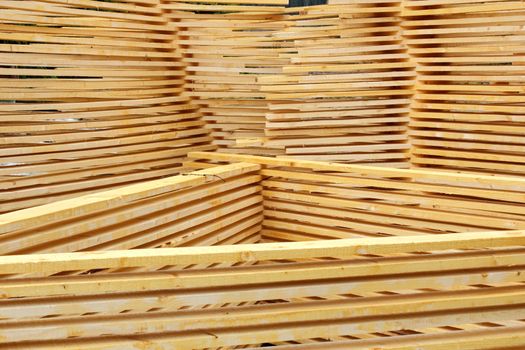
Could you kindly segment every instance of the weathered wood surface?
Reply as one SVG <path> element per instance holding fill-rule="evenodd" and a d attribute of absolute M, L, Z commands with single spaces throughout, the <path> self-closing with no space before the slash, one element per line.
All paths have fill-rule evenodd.
<path fill-rule="evenodd" d="M 53 349 L 197 349 L 241 346 L 258 349 L 254 344 L 270 343 L 282 345 L 276 349 L 341 349 L 362 350 L 371 348 L 436 350 L 451 345 L 471 350 L 500 349 L 504 346 L 525 346 L 525 324 L 516 320 L 525 318 L 524 255 L 525 235 L 523 231 L 483 232 L 417 237 L 378 238 L 230 246 L 224 247 L 179 248 L 0 257 L 0 273 L 38 273 L 48 277 L 4 279 L 0 288 L 0 349 L 48 350 Z M 99 272 L 74 275 L 56 274 L 71 268 Z M 201 266 L 188 271 L 184 266 Z M 420 254 L 420 248 L 430 253 Z M 316 344 L 323 339 L 332 341 Z"/>

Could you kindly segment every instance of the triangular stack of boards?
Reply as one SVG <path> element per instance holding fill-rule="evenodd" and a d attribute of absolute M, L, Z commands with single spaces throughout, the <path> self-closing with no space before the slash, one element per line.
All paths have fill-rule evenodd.
<path fill-rule="evenodd" d="M 410 46 L 410 53 L 417 65 L 418 80 L 411 115 L 412 162 L 414 166 L 437 167 L 455 170 L 463 170 L 507 174 L 525 174 L 525 7 L 524 1 L 466 0 L 404 0 L 404 31 L 406 43 Z"/>
<path fill-rule="evenodd" d="M 1 197 L 0 212 L 10 211 L 141 181 L 177 174 L 186 155 L 191 149 L 212 150 L 211 139 L 197 110 L 188 97 L 183 96 L 184 68 L 173 28 L 155 1 L 102 2 L 87 0 L 56 0 L 52 1 L 0 1 L 0 121 L 0 185 Z"/>

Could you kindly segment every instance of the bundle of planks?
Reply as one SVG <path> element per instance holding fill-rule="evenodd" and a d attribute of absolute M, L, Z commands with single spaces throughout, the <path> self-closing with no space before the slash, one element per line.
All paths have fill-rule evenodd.
<path fill-rule="evenodd" d="M 211 139 L 197 110 L 188 97 L 183 96 L 184 66 L 175 36 L 175 30 L 156 0 L 105 2 L 90 0 L 51 0 L 47 1 L 0 1 L 0 188 L 2 192 L 0 212 L 7 212 L 131 183 L 176 174 L 181 170 L 181 164 L 190 149 L 212 150 Z"/>
<path fill-rule="evenodd" d="M 187 166 L 199 166 L 202 170 L 6 214 L 0 216 L 0 349 L 47 350 L 56 349 L 107 350 L 179 348 L 184 349 L 260 349 L 263 343 L 275 345 L 276 349 L 371 349 L 407 350 L 417 345 L 421 350 L 438 350 L 455 343 L 469 350 L 500 349 L 502 345 L 524 346 L 525 333 L 524 272 L 525 236 L 522 204 L 525 180 L 520 178 L 377 167 L 196 151 Z M 263 241 L 279 241 L 267 244 L 237 245 Z"/>
<path fill-rule="evenodd" d="M 41 253 L 55 254 L 63 252 L 86 251 L 109 251 L 142 248 L 160 248 L 182 246 L 226 245 L 259 242 L 263 211 L 260 181 L 259 164 L 237 163 L 128 186 L 112 190 L 0 215 L 0 255 L 29 254 L 34 257 Z M 48 315 L 43 318 L 59 321 L 57 327 L 69 333 L 60 323 L 66 320 L 73 321 L 77 316 L 110 315 L 118 308 L 118 314 L 137 313 L 135 301 L 148 304 L 149 296 L 129 299 L 131 310 L 121 310 L 122 302 L 118 306 L 105 303 L 107 290 L 90 301 L 81 302 L 73 296 L 77 293 L 50 292 L 51 298 L 40 298 L 44 294 L 21 292 L 30 299 L 25 299 L 23 309 L 14 310 L 12 300 L 4 300 L 18 294 L 16 285 L 36 282 L 35 289 L 51 291 L 39 283 L 49 280 L 49 273 L 45 270 L 23 272 L 11 269 L 8 273 L 2 272 L 0 276 L 0 324 L 12 330 L 30 322 L 42 312 Z M 60 275 L 71 281 L 84 282 L 83 275 L 98 276 L 96 284 L 103 290 L 111 284 L 114 292 L 127 294 L 133 287 L 128 291 L 126 285 L 110 282 L 113 277 L 139 275 L 143 282 L 150 281 L 152 289 L 161 289 L 150 277 L 163 275 L 162 271 L 151 273 L 162 266 L 151 266 L 149 260 L 142 266 L 126 266 L 101 272 L 98 268 L 61 271 Z M 35 347 L 24 343 L 24 339 L 15 335 L 15 344 L 0 336 L 0 347 L 31 349 Z M 102 324 L 95 336 L 111 334 L 111 327 Z M 40 340 L 53 339 L 59 332 L 48 328 L 48 336 L 42 336 Z M 183 270 L 216 266 L 217 265 L 186 265 Z M 106 311 L 89 311 L 94 305 L 92 300 Z M 76 288 L 68 282 L 61 289 Z M 70 300 L 61 306 L 54 303 L 58 301 Z M 145 307 L 144 312 L 156 311 L 150 307 Z M 201 309 L 203 305 L 190 305 L 194 308 Z M 85 343 L 79 347 L 83 349 L 90 347 Z M 36 296 L 42 302 L 34 304 Z M 65 338 L 76 337 L 71 332 Z M 151 249 L 153 253 L 163 249 Z M 76 312 L 85 306 L 84 312 Z M 76 343 L 73 348 L 79 349 Z M 207 305 L 218 307 L 223 305 Z"/>
<path fill-rule="evenodd" d="M 405 0 L 403 10 L 406 43 L 410 46 L 410 53 L 417 65 L 417 83 L 411 115 L 412 163 L 415 167 L 436 167 L 445 169 L 519 175 L 525 174 L 525 46 L 525 5 L 523 1 L 467 0 L 454 1 L 446 0 Z"/>
<path fill-rule="evenodd" d="M 407 130 L 409 106 L 415 74 L 400 33 L 400 21 L 401 1 L 391 0 L 338 0 L 326 5 L 303 8 L 297 13 L 291 13 L 288 19 L 291 23 L 286 29 L 274 34 L 276 41 L 293 41 L 294 52 L 280 55 L 290 59 L 290 64 L 283 66 L 283 75 L 263 76 L 258 79 L 263 83 L 262 90 L 266 92 L 270 110 L 267 115 L 265 147 L 283 149 L 286 155 L 299 159 L 362 163 L 395 167 L 408 167 L 408 155 Z"/>
<path fill-rule="evenodd" d="M 516 349 L 525 347 L 525 324 L 521 320 L 525 318 L 524 258 L 525 232 L 467 233 L 435 236 L 378 238 L 213 247 L 194 247 L 0 257 L 0 275 L 17 273 L 19 277 L 2 280 L 0 310 L 0 349 L 49 350 L 206 349 L 243 348 L 266 349 L 257 344 L 274 344 L 276 349 L 341 349 L 350 350 L 383 349 L 391 350 L 460 348 L 464 350 Z M 66 274 L 69 270 L 86 271 L 74 276 Z M 38 274 L 42 277 L 26 278 L 27 274 Z"/>
<path fill-rule="evenodd" d="M 259 241 L 262 218 L 262 201 L 259 170 L 260 165 L 239 163 L 132 185 L 121 188 L 0 215 L 0 255 L 70 252 L 92 250 L 114 250 L 189 245 L 193 246 L 202 245 L 248 243 Z"/>
<path fill-rule="evenodd" d="M 257 77 L 280 73 L 287 59 L 278 57 L 280 53 L 286 52 L 287 43 L 275 43 L 272 39 L 272 34 L 287 24 L 283 21 L 284 10 L 289 0 L 269 0 L 255 1 L 223 0 L 210 2 L 195 0 L 185 1 L 169 1 L 162 7 L 169 11 L 168 15 L 178 29 L 177 42 L 182 45 L 183 61 L 187 64 L 186 89 L 188 95 L 194 98 L 201 107 L 201 111 L 214 139 L 213 143 L 225 152 L 273 155 L 280 153 L 261 146 L 260 138 L 264 136 L 265 116 L 268 110 L 268 104 Z"/>
<path fill-rule="evenodd" d="M 188 151 L 220 149 L 225 152 L 258 154 L 395 167 L 423 167 L 513 175 L 525 175 L 523 95 L 525 85 L 523 38 L 524 3 L 517 0 L 333 0 L 327 5 L 286 9 L 287 0 L 265 0 L 257 4 L 247 0 L 221 0 L 210 2 L 195 0 L 128 0 L 117 2 L 90 0 L 2 0 L 0 8 L 0 214 L 11 211 L 179 173 Z"/>
<path fill-rule="evenodd" d="M 368 166 L 270 158 L 245 155 L 232 155 L 203 152 L 191 152 L 190 157 L 196 159 L 187 166 L 208 167 L 210 162 L 247 162 L 264 166 L 260 173 L 263 177 L 264 217 L 262 234 L 264 241 L 296 241 L 359 237 L 403 236 L 498 230 L 525 229 L 525 209 L 522 204 L 525 199 L 525 179 L 511 177 L 500 177 L 466 174 L 455 174 L 426 170 L 390 169 Z"/>

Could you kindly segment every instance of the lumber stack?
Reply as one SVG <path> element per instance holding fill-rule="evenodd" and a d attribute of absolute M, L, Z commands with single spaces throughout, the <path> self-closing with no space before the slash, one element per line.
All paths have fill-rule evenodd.
<path fill-rule="evenodd" d="M 417 167 L 432 167 L 444 169 L 519 175 L 525 174 L 525 58 L 525 5 L 523 1 L 463 0 L 459 1 L 437 0 L 406 0 L 404 4 L 404 31 L 406 43 L 410 46 L 410 53 L 417 65 L 418 81 L 411 114 L 412 164 Z"/>
<path fill-rule="evenodd" d="M 371 164 L 395 167 L 408 167 L 407 127 L 411 88 L 415 74 L 400 33 L 400 21 L 401 1 L 391 0 L 340 0 L 324 5 L 301 8 L 298 13 L 289 13 L 290 25 L 274 34 L 276 41 L 293 41 L 294 52 L 279 55 L 290 59 L 290 63 L 284 66 L 282 75 L 263 76 L 258 79 L 263 83 L 262 90 L 266 92 L 270 110 L 266 116 L 266 147 L 284 150 L 285 155 L 299 159 Z M 294 8 L 288 11 L 299 11 Z"/>
<path fill-rule="evenodd" d="M 189 155 L 196 160 L 193 165 L 199 167 L 207 166 L 206 161 L 245 162 L 260 164 L 265 167 L 261 170 L 264 201 L 264 222 L 262 235 L 266 241 L 296 241 L 359 237 L 404 236 L 467 232 L 525 229 L 525 209 L 522 204 L 525 197 L 525 180 L 521 178 L 440 172 L 428 170 L 390 169 L 368 166 L 270 158 L 265 157 L 199 152 L 194 152 Z"/>
<path fill-rule="evenodd" d="M 225 152 L 275 155 L 277 152 L 262 147 L 260 139 L 264 136 L 265 118 L 268 108 L 258 77 L 280 73 L 287 59 L 278 56 L 287 51 L 287 43 L 275 43 L 272 38 L 272 34 L 284 26 L 283 18 L 284 6 L 288 4 L 288 0 L 264 0 L 260 1 L 232 0 L 208 1 L 192 0 L 190 1 L 168 1 L 163 6 L 169 18 L 178 29 L 177 42 L 182 46 L 183 62 L 187 64 L 186 88 L 188 96 L 192 96 L 201 107 L 201 111 L 216 145 Z"/>
<path fill-rule="evenodd" d="M 182 94 L 185 74 L 178 43 L 174 41 L 175 29 L 164 15 L 157 0 L 123 1 L 115 2 L 85 0 L 13 1 L 0 1 L 0 190 L 2 194 L 0 212 L 7 212 L 145 180 L 173 175 L 180 171 L 182 161 L 189 150 L 212 150 L 211 141 L 195 106 Z"/>
<path fill-rule="evenodd" d="M 165 246 L 231 244 L 242 242 L 255 242 L 259 240 L 262 217 L 262 201 L 259 170 L 260 165 L 239 163 L 136 184 L 45 205 L 0 215 L 0 255 L 112 250 L 165 247 Z"/>
<path fill-rule="evenodd" d="M 525 225 L 523 203 L 525 180 L 520 178 L 368 166 L 208 152 L 192 152 L 186 167 L 197 167 L 201 170 L 0 215 L 0 349 L 49 350 L 54 348 L 82 350 L 121 350 L 142 348 L 221 349 L 245 348 L 259 350 L 272 343 L 278 349 L 313 349 L 323 348 L 362 350 L 370 348 L 440 350 L 444 345 L 473 350 L 500 350 L 502 345 L 523 346 L 525 337 L 524 268 Z M 243 244 L 261 242 L 261 238 L 275 243 Z"/>
<path fill-rule="evenodd" d="M 79 251 L 109 251 L 142 248 L 159 248 L 151 251 L 161 251 L 166 247 L 184 246 L 225 245 L 259 242 L 263 214 L 259 171 L 260 165 L 237 163 L 225 166 L 122 187 L 115 190 L 96 193 L 51 204 L 0 215 L 0 255 L 52 253 Z M 59 274 L 67 277 L 98 274 L 103 281 L 113 277 L 104 275 L 109 272 L 119 272 L 121 276 L 131 273 L 151 272 L 162 267 L 147 263 L 142 266 L 125 266 L 101 272 L 97 269 L 63 271 Z M 8 275 L 0 274 L 1 285 L 26 281 L 44 280 L 48 274 L 44 270 L 18 274 L 13 269 Z M 0 322 L 20 321 L 25 324 L 31 317 L 13 318 L 0 316 Z M 214 265 L 185 265 L 183 270 L 210 267 Z M 41 306 L 54 308 L 53 302 L 49 299 L 41 299 Z M 6 297 L 5 290 L 0 287 L 0 305 Z M 190 305 L 193 309 L 204 308 L 203 304 Z M 82 307 L 78 300 L 74 300 L 75 307 Z M 122 293 L 126 288 L 121 285 L 119 289 Z M 84 316 L 98 314 L 87 312 Z M 0 340 L 0 347 L 7 343 Z M 221 307 L 223 304 L 207 306 Z M 61 301 L 68 295 L 61 295 Z M 101 335 L 108 334 L 103 329 Z M 150 278 L 144 274 L 145 281 Z M 75 336 L 70 333 L 67 338 Z M 12 309 L 8 314 L 13 316 Z"/>
<path fill-rule="evenodd" d="M 449 348 L 476 350 L 517 349 L 525 346 L 525 317 L 524 257 L 525 233 L 521 231 L 508 232 L 474 233 L 416 237 L 376 238 L 213 247 L 195 247 L 40 255 L 23 255 L 0 257 L 0 275 L 15 273 L 22 275 L 38 272 L 46 277 L 6 279 L 2 280 L 0 308 L 0 349 L 48 350 L 55 349 L 123 350 L 142 349 L 208 349 L 230 347 L 265 349 L 258 344 L 276 344 L 275 349 L 340 349 L 353 350 L 376 349 L 402 350 L 407 349 L 435 350 Z M 62 273 L 72 269 L 97 272 L 73 276 Z M 183 266 L 210 266 L 205 268 L 187 270 Z M 426 254 L 414 253 L 424 249 Z M 247 262 L 256 264 L 242 267 Z M 209 306 L 211 300 L 218 305 Z"/>

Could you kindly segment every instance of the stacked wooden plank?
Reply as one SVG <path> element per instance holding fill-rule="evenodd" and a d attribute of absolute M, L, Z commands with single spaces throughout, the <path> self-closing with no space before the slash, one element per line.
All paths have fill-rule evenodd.
<path fill-rule="evenodd" d="M 290 64 L 283 66 L 283 75 L 265 76 L 258 79 L 265 84 L 261 89 L 266 92 L 270 110 L 267 116 L 265 147 L 285 150 L 285 155 L 300 159 L 334 161 L 351 163 L 355 162 L 396 167 L 408 167 L 407 126 L 411 88 L 415 74 L 400 33 L 400 22 L 401 0 L 338 0 L 325 5 L 302 8 L 299 13 L 291 13 L 288 19 L 292 24 L 274 35 L 276 42 L 293 41 L 294 52 L 280 55 L 290 59 Z"/>
<path fill-rule="evenodd" d="M 184 67 L 175 37 L 175 29 L 164 15 L 157 0 L 118 1 L 73 0 L 19 1 L 0 0 L 0 192 L 0 212 L 6 212 L 144 180 L 178 174 L 183 159 L 190 149 L 212 149 L 211 140 L 194 105 L 183 95 Z"/>
<path fill-rule="evenodd" d="M 46 277 L 3 279 L 1 288 L 0 313 L 0 349 L 51 350 L 203 349 L 230 347 L 265 349 L 268 344 L 277 344 L 276 349 L 334 349 L 357 350 L 374 349 L 405 350 L 410 349 L 429 350 L 450 349 L 475 350 L 522 349 L 525 344 L 525 309 L 524 230 L 511 232 L 467 233 L 435 236 L 380 238 L 212 247 L 196 247 L 40 255 L 19 255 L 0 258 L 0 274 L 40 274 Z M 99 272 L 72 276 L 63 273 L 71 270 Z M 212 266 L 219 266 L 188 270 L 184 266 Z M 306 344 L 310 338 L 317 339 L 318 343 Z M 239 267 L 247 262 L 259 264 Z M 413 254 L 423 250 L 428 254 Z M 211 302 L 222 306 L 208 306 Z"/>
<path fill-rule="evenodd" d="M 525 332 L 524 269 L 525 222 L 523 205 L 525 178 L 414 170 L 204 152 L 190 153 L 197 160 L 186 165 L 204 168 L 198 171 L 0 215 L 0 285 L 0 349 L 49 350 L 57 347 L 74 350 L 158 348 L 208 349 L 261 348 L 261 344 L 273 344 L 279 349 L 362 349 L 378 348 L 405 350 L 416 345 L 425 350 L 438 350 L 445 344 L 460 344 L 469 350 L 500 350 L 500 344 L 522 346 Z M 262 238 L 279 243 L 239 246 L 235 244 L 259 242 Z M 294 240 L 311 242 L 287 243 Z"/>
<path fill-rule="evenodd" d="M 272 34 L 285 25 L 283 18 L 284 6 L 288 4 L 288 0 L 266 0 L 258 1 L 236 0 L 203 1 L 199 0 L 183 1 L 175 1 L 169 0 L 163 6 L 169 18 L 178 29 L 177 43 L 183 45 L 184 61 L 187 65 L 187 94 L 195 98 L 201 107 L 201 111 L 214 139 L 214 143 L 225 152 L 261 154 L 273 154 L 277 152 L 261 147 L 260 138 L 264 136 L 265 118 L 268 108 L 264 93 L 260 92 L 261 84 L 257 81 L 258 77 L 279 73 L 288 59 L 278 57 L 279 53 L 286 52 L 286 44 L 273 43 Z"/>
<path fill-rule="evenodd" d="M 238 163 L 203 171 L 199 171 L 133 185 L 37 207 L 0 215 L 0 255 L 70 252 L 75 251 L 109 251 L 117 249 L 154 248 L 251 243 L 259 241 L 263 212 L 259 170 L 259 165 Z M 8 280 L 19 281 L 47 276 L 45 271 L 19 275 L 13 269 L 9 275 L 0 275 L 1 285 Z M 75 276 L 99 274 L 94 268 L 88 270 L 64 271 L 61 275 Z M 156 268 L 148 265 L 127 268 L 126 273 L 148 271 Z M 53 302 L 48 299 L 41 306 L 53 308 Z M 199 267 L 203 268 L 209 265 L 185 266 L 184 269 Z M 1 320 L 11 323 L 9 317 L 0 316 Z M 5 295 L 3 289 L 0 293 L 0 305 Z M 30 318 L 22 317 L 19 321 L 27 322 Z M 124 273 L 123 269 L 113 270 Z M 203 308 L 200 304 L 193 308 Z"/>
<path fill-rule="evenodd" d="M 112 190 L 0 215 L 0 255 L 39 253 L 51 253 L 96 250 L 106 250 L 162 247 L 167 246 L 229 244 L 259 241 L 262 217 L 262 201 L 259 170 L 260 166 L 255 164 L 233 164 L 228 166 L 209 169 L 127 186 Z"/>
<path fill-rule="evenodd" d="M 467 174 L 455 174 L 426 170 L 392 169 L 368 166 L 309 161 L 278 159 L 263 157 L 200 152 L 189 153 L 195 159 L 194 166 L 206 166 L 205 160 L 228 162 L 237 161 L 261 164 L 266 167 L 261 171 L 264 198 L 265 216 L 262 234 L 266 241 L 295 241 L 340 238 L 421 235 L 461 232 L 525 229 L 525 179 L 510 177 Z"/>
<path fill-rule="evenodd" d="M 418 65 L 418 84 L 411 115 L 412 161 L 416 167 L 434 167 L 457 170 L 521 175 L 525 174 L 525 33 L 525 5 L 524 1 L 464 0 L 457 1 L 441 0 L 406 0 L 404 6 L 405 41 L 410 47 L 410 54 Z"/>

